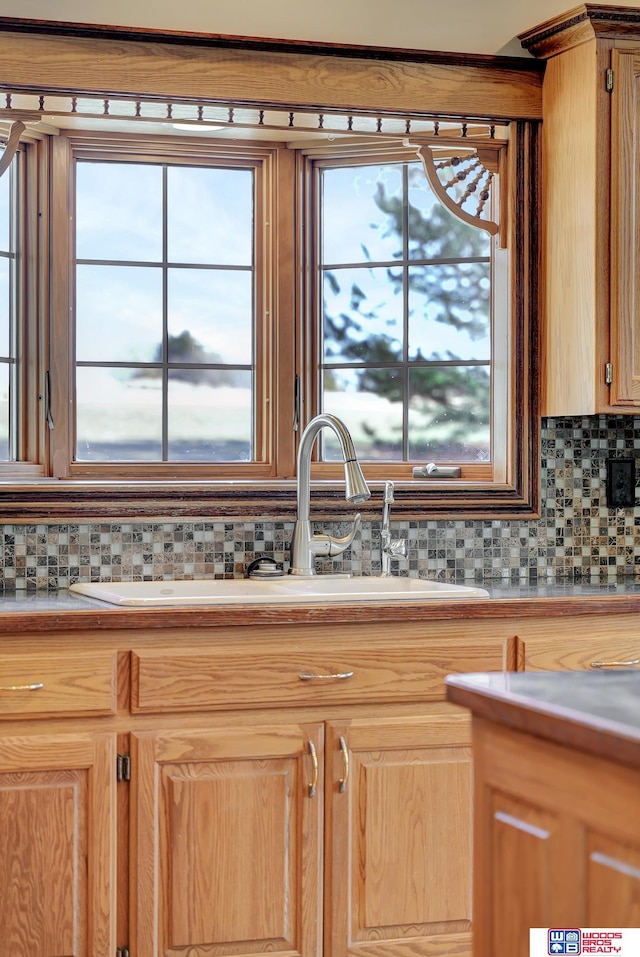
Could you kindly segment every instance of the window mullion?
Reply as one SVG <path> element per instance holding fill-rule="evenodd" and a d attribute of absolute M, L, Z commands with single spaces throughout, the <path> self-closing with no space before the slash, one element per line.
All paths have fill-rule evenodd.
<path fill-rule="evenodd" d="M 54 427 L 49 433 L 49 473 L 56 478 L 68 478 L 75 451 L 75 413 L 76 389 L 74 333 L 75 325 L 75 269 L 73 259 L 75 255 L 75 207 L 71 185 L 76 172 L 68 139 L 57 135 L 50 142 L 51 183 L 50 202 L 50 224 L 47 253 L 55 258 L 49 269 L 50 293 L 47 313 L 49 318 L 49 360 L 48 367 L 51 371 L 51 414 Z"/>

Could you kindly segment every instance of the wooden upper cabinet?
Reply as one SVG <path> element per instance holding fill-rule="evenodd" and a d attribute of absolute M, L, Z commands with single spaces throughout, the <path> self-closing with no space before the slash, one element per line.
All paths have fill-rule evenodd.
<path fill-rule="evenodd" d="M 613 78 L 611 124 L 612 169 L 611 174 L 611 338 L 613 371 L 612 403 L 640 405 L 640 235 L 640 189 L 638 182 L 640 171 L 640 46 L 636 49 L 613 49 L 611 55 Z"/>
<path fill-rule="evenodd" d="M 638 182 L 638 77 L 640 69 L 640 10 L 585 4 L 520 36 L 525 49 L 546 60 L 543 94 L 543 256 L 542 413 L 546 415 L 577 415 L 612 412 L 635 412 L 640 404 L 640 337 L 638 307 L 638 209 L 640 197 Z"/>

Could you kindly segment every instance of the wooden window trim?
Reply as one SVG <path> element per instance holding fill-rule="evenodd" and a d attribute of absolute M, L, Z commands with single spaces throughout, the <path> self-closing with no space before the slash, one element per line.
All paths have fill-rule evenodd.
<path fill-rule="evenodd" d="M 194 141 L 154 139 L 145 144 L 133 135 L 115 136 L 96 134 L 73 133 L 56 136 L 53 145 L 55 159 L 54 184 L 64 187 L 57 192 L 69 200 L 57 204 L 52 219 L 53 246 L 57 251 L 56 269 L 52 276 L 52 297 L 56 305 L 52 311 L 52 413 L 56 426 L 51 436 L 50 470 L 53 477 L 64 480 L 75 479 L 100 482 L 135 481 L 243 479 L 260 481 L 276 478 L 276 457 L 274 448 L 275 412 L 281 402 L 287 406 L 287 394 L 276 395 L 274 391 L 274 335 L 272 281 L 273 244 L 267 234 L 278 227 L 271 198 L 274 194 L 278 150 L 273 147 L 256 144 L 238 148 Z M 69 401 L 68 386 L 75 374 L 73 339 L 66 317 L 73 314 L 74 306 L 71 294 L 74 273 L 73 240 L 70 224 L 73 219 L 73 170 L 76 159 L 114 160 L 125 159 L 140 162 L 173 162 L 197 164 L 220 158 L 228 165 L 256 169 L 259 173 L 256 195 L 256 263 L 264 262 L 264 269 L 256 268 L 256 355 L 260 356 L 255 375 L 256 413 L 256 459 L 253 463 L 183 464 L 174 462 L 138 464 L 72 461 L 75 427 L 74 403 Z M 293 319 L 290 315 L 279 317 L 288 327 Z M 282 266 L 292 273 L 292 264 Z"/>
<path fill-rule="evenodd" d="M 512 308 L 518 317 L 512 349 L 512 379 L 515 415 L 511 437 L 511 467 L 502 486 L 442 486 L 411 482 L 396 488 L 396 514 L 402 518 L 461 517 L 534 517 L 538 508 L 538 454 L 537 333 L 539 252 L 537 226 L 539 206 L 537 183 L 539 152 L 537 121 L 541 118 L 541 68 L 536 61 L 420 54 L 362 48 L 290 48 L 246 39 L 125 31 L 126 35 L 86 26 L 44 23 L 0 18 L 0 53 L 3 59 L 3 88 L 53 89 L 99 94 L 115 93 L 226 100 L 238 97 L 238 77 L 247 100 L 312 106 L 325 97 L 327 109 L 413 112 L 418 104 L 422 115 L 493 117 L 513 121 L 509 164 L 512 265 Z M 117 480 L 108 482 L 44 479 L 9 472 L 0 484 L 0 505 L 5 521 L 22 522 L 146 517 L 172 519 L 179 517 L 293 518 L 295 511 L 293 404 L 274 424 L 283 453 L 276 471 L 285 478 L 211 480 L 194 473 L 190 482 Z M 342 502 L 341 481 L 314 481 L 314 518 L 338 518 L 353 510 Z M 276 390 L 289 390 L 300 343 L 281 348 L 287 337 L 285 324 L 275 329 L 279 358 L 272 372 Z M 30 294 L 42 317 L 50 310 L 68 310 L 69 303 L 60 292 L 49 295 L 43 265 L 37 288 Z M 271 294 L 292 315 L 304 305 L 299 276 L 287 286 L 280 278 Z M 289 256 L 300 210 L 288 212 L 276 226 L 280 235 L 276 255 L 281 265 Z M 380 494 L 362 507 L 363 517 L 379 517 Z M 52 198 L 52 219 L 64 208 L 68 197 L 59 193 Z M 290 176 L 292 159 L 283 153 L 276 176 Z M 48 252 L 45 226 L 41 226 L 40 252 Z M 46 445 L 47 435 L 41 421 L 37 428 L 40 445 Z M 384 104 L 373 95 L 382 86 L 389 91 Z M 48 213 L 42 195 L 37 209 L 46 223 Z M 374 74 L 387 82 L 370 82 Z"/>
<path fill-rule="evenodd" d="M 475 484 L 496 486 L 505 481 L 508 473 L 508 444 L 510 404 L 508 386 L 509 358 L 496 342 L 501 334 L 506 342 L 511 341 L 514 317 L 506 318 L 496 306 L 496 283 L 492 280 L 493 305 L 491 376 L 491 414 L 492 446 L 495 451 L 493 464 L 461 463 L 461 486 L 468 487 Z M 305 261 L 317 263 L 320 238 L 320 222 L 314 211 L 319 207 L 320 170 L 351 165 L 355 163 L 371 164 L 415 161 L 414 155 L 391 144 L 385 148 L 371 144 L 356 147 L 352 154 L 346 148 L 337 159 L 328 148 L 302 151 L 307 198 L 305 202 L 307 230 L 302 240 Z M 312 408 L 317 411 L 319 407 L 319 379 L 317 371 L 320 366 L 320 329 L 313 317 L 321 312 L 322 291 L 317 286 L 317 274 L 315 270 L 313 277 L 308 277 L 310 289 L 306 297 L 305 338 L 306 346 L 300 374 L 303 378 Z M 364 459 L 361 463 L 366 478 L 380 481 L 391 480 L 412 484 L 412 466 L 427 463 L 414 461 L 376 463 Z M 315 464 L 314 473 L 317 478 L 340 479 L 341 470 L 338 465 L 323 462 Z M 487 147 L 495 153 L 496 163 L 506 152 L 505 141 L 491 144 Z M 505 252 L 499 249 L 492 259 L 492 272 L 495 271 L 497 257 Z M 499 376 L 499 387 L 494 383 Z M 508 287 L 508 276 L 504 278 Z M 505 369 L 497 368 L 505 364 Z"/>

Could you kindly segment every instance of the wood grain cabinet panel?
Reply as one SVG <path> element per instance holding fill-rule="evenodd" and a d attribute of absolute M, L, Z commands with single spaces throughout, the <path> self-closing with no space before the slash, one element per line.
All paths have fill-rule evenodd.
<path fill-rule="evenodd" d="M 519 670 L 534 671 L 579 670 L 603 670 L 607 669 L 640 667 L 640 628 L 636 637 L 635 626 L 631 626 L 631 633 L 625 636 L 615 632 L 611 635 L 597 634 L 592 637 L 574 638 L 568 635 L 560 637 L 532 637 L 518 640 L 518 650 Z"/>
<path fill-rule="evenodd" d="M 115 946 L 115 740 L 114 736 L 50 734 L 31 737 L 5 737 L 0 740 L 0 957 L 113 957 Z"/>
<path fill-rule="evenodd" d="M 545 211 L 544 238 L 543 415 L 551 416 L 636 411 L 640 403 L 640 336 L 638 332 L 640 241 L 638 230 L 640 195 L 638 180 L 640 118 L 637 107 L 640 81 L 640 28 L 633 10 L 615 9 L 609 20 L 598 4 L 581 6 L 579 25 L 573 11 L 540 25 L 521 37 L 524 47 L 547 61 L 543 86 L 543 207 Z"/>
<path fill-rule="evenodd" d="M 475 717 L 473 723 L 475 827 L 474 836 L 474 957 L 494 957 L 498 954 L 529 957 L 529 927 L 639 927 L 640 915 L 640 822 L 637 814 L 640 771 Z"/>
<path fill-rule="evenodd" d="M 379 957 L 384 954 L 405 957 L 421 954 L 444 954 L 465 957 L 470 954 L 471 880 L 471 785 L 470 718 L 445 704 L 431 708 L 423 718 L 354 720 L 345 725 L 329 723 L 326 754 L 333 756 L 334 775 L 329 790 L 326 872 L 328 952 L 333 957 Z"/>
<path fill-rule="evenodd" d="M 136 851 L 132 875 L 136 957 L 202 957 L 255 954 L 317 956 L 321 951 L 320 839 L 323 810 L 322 761 L 322 725 L 294 725 L 139 734 L 133 735 L 134 790 L 133 841 Z"/>
<path fill-rule="evenodd" d="M 51 653 L 16 655 L 0 655 L 0 717 L 40 717 L 44 715 L 102 715 L 115 712 L 117 693 L 116 668 L 116 651 L 100 652 L 89 650 L 73 654 Z"/>
<path fill-rule="evenodd" d="M 587 832 L 586 865 L 586 905 L 590 927 L 640 927 L 640 841 L 636 840 L 635 846 L 630 845 L 626 839 L 616 839 L 595 830 Z"/>
<path fill-rule="evenodd" d="M 348 640 L 329 643 L 317 649 L 260 645 L 218 649 L 208 652 L 189 650 L 175 652 L 135 649 L 132 654 L 132 711 L 137 712 L 191 711 L 202 709 L 262 705 L 304 705 L 349 704 L 366 702 L 421 701 L 444 699 L 444 679 L 449 673 L 502 670 L 507 660 L 509 639 L 494 638 L 480 644 L 470 639 L 456 637 L 439 642 L 431 640 L 417 641 L 387 640 L 383 647 L 363 643 L 351 645 Z"/>

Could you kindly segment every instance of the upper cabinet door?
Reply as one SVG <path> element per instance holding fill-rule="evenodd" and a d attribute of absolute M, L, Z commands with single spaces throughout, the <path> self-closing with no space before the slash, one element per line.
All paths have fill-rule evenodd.
<path fill-rule="evenodd" d="M 639 238 L 640 186 L 638 182 L 639 157 L 638 78 L 640 74 L 640 23 L 633 8 L 612 8 L 610 19 L 602 5 L 588 4 L 541 25 L 521 37 L 525 49 L 546 60 L 543 103 L 543 256 L 542 415 L 552 416 L 635 413 L 640 406 L 640 332 L 638 328 Z"/>
<path fill-rule="evenodd" d="M 136 957 L 197 957 L 259 954 L 316 957 L 321 948 L 319 875 L 320 867 L 319 842 L 322 816 L 322 726 L 290 724 L 271 727 L 223 728 L 133 734 L 132 751 L 133 925 Z"/>
<path fill-rule="evenodd" d="M 611 345 L 615 373 L 613 377 L 611 401 L 613 405 L 640 404 L 640 49 L 614 49 L 612 53 L 613 85 L 611 100 Z"/>
<path fill-rule="evenodd" d="M 115 878 L 115 735 L 51 734 L 2 738 L 0 745 L 0 957 L 112 957 L 115 952 L 116 883 Z"/>

